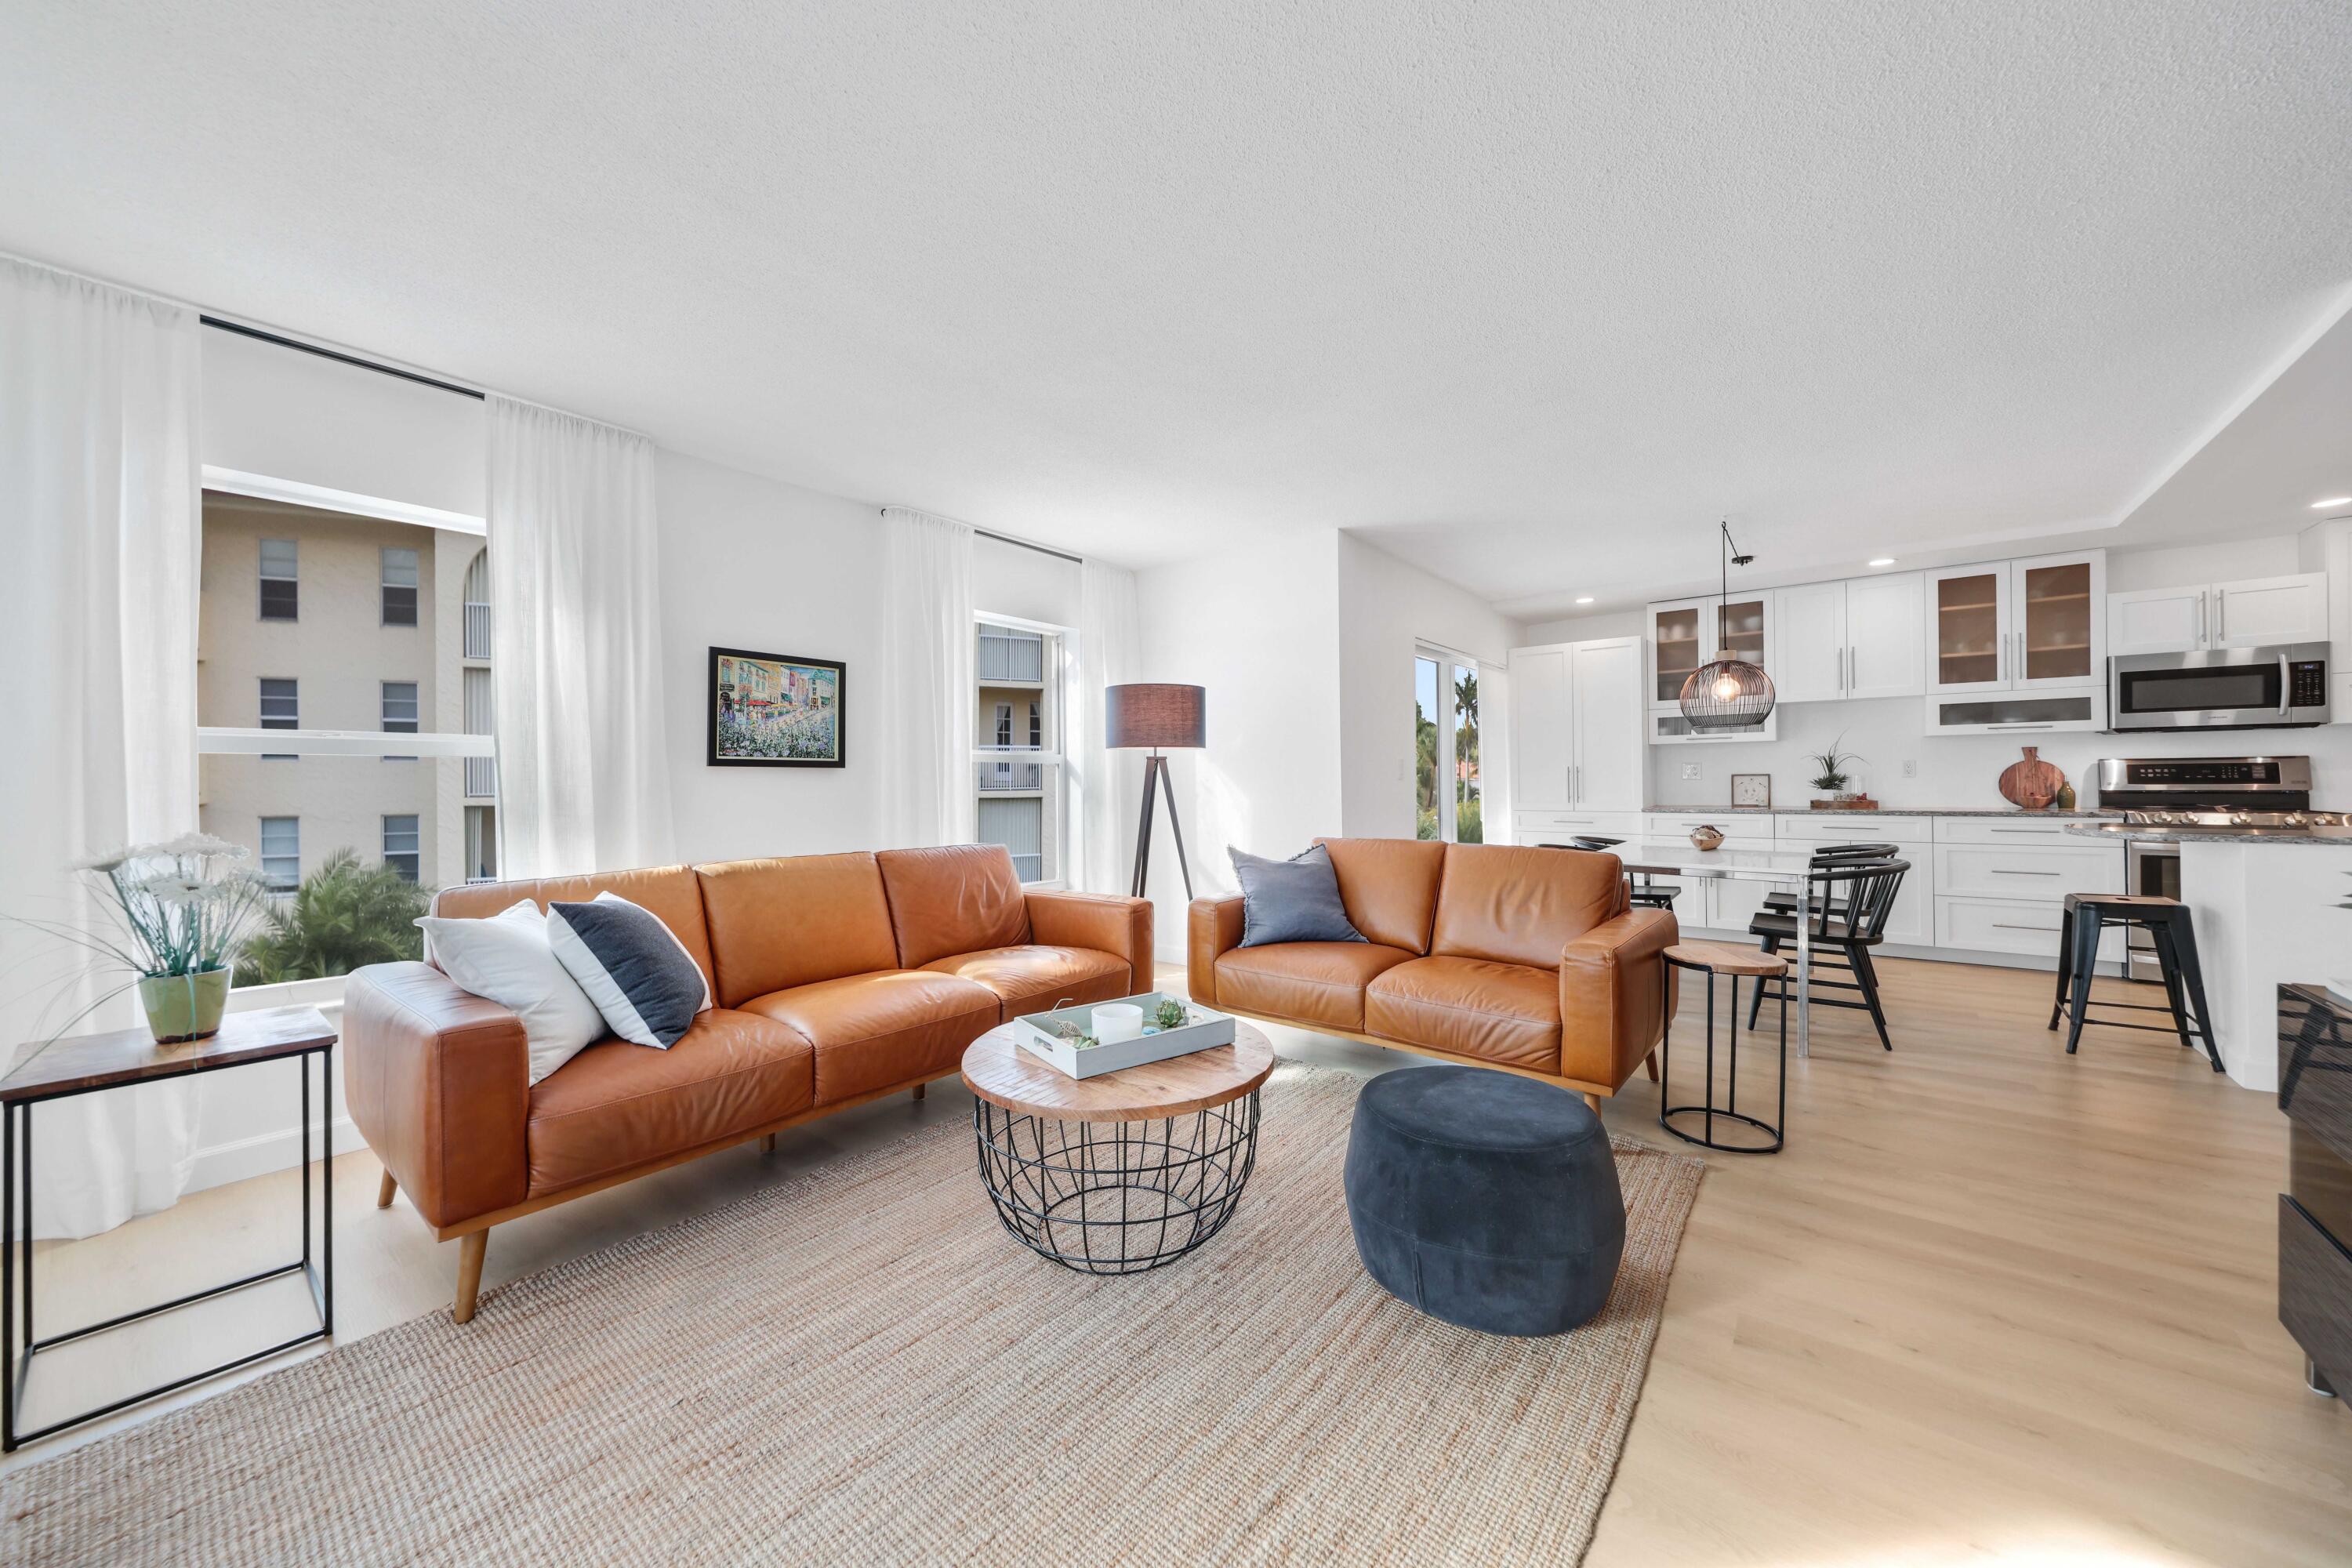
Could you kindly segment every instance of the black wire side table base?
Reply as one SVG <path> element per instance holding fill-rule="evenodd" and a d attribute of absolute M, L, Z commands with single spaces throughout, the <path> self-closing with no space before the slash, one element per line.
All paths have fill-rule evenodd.
<path fill-rule="evenodd" d="M 994 1209 L 1008 1233 L 1042 1257 L 1078 1272 L 1098 1275 L 1135 1274 L 1171 1263 L 1206 1244 L 1232 1217 L 1254 1167 L 1260 1121 L 1260 1095 L 1255 1089 L 1237 1100 L 1182 1115 L 1143 1121 L 1068 1121 L 1008 1110 L 975 1096 L 974 1124 L 980 1174 Z"/>
<path fill-rule="evenodd" d="M 1723 1106 L 1716 1106 L 1715 971 L 1706 971 L 1706 1029 L 1704 1102 L 1676 1106 L 1672 1100 L 1671 1013 L 1666 1015 L 1660 1045 L 1660 1127 L 1685 1142 L 1719 1152 L 1750 1154 L 1777 1154 L 1784 1146 L 1788 1058 L 1788 994 L 1784 984 L 1780 992 L 1779 1064 L 1775 1121 L 1770 1122 L 1737 1110 L 1739 1020 L 1739 975 L 1730 974 L 1727 1081 Z M 1745 1127 L 1762 1135 L 1763 1141 L 1726 1142 L 1717 1132 L 1718 1122 Z M 1698 1131 L 1676 1124 L 1677 1118 L 1699 1122 Z M 1696 968 L 1667 959 L 1665 963 L 1678 968 Z M 1751 984 L 1761 987 L 1766 978 L 1759 976 Z M 1662 991 L 1667 984 L 1662 966 Z"/>
<path fill-rule="evenodd" d="M 304 1007 L 229 1016 L 218 1036 L 198 1043 L 181 1064 L 147 1065 L 47 1084 L 25 1081 L 50 1065 L 37 1058 L 0 1085 L 0 1453 L 333 1335 L 333 1266 L 331 1133 L 334 1034 L 314 1009 Z M 231 1280 L 89 1324 L 43 1335 L 35 1327 L 33 1178 L 34 1111 L 36 1105 L 88 1092 L 291 1058 L 299 1081 L 301 1251 L 299 1258 Z M 297 1273 L 306 1284 L 318 1325 L 268 1345 L 26 1430 L 19 1427 L 26 1388 L 37 1354 Z M 314 1163 L 312 1068 L 315 1062 L 320 1136 Z M 120 1037 L 91 1037 L 99 1045 Z"/>

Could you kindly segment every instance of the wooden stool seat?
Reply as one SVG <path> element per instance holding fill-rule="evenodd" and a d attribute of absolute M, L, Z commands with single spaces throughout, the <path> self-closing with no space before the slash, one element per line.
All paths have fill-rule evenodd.
<path fill-rule="evenodd" d="M 1686 967 L 1728 975 L 1770 977 L 1784 976 L 1790 968 L 1786 960 L 1761 951 L 1721 942 L 1701 941 L 1675 942 L 1663 951 L 1665 961 Z"/>
<path fill-rule="evenodd" d="M 2082 892 L 2073 892 L 2064 895 L 2063 907 L 2075 910 L 2088 905 L 2148 913 L 2186 908 L 2180 900 L 2164 896 Z"/>

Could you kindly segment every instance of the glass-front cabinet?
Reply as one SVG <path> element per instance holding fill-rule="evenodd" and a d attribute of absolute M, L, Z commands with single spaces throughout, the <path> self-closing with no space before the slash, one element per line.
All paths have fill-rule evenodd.
<path fill-rule="evenodd" d="M 1649 606 L 1651 657 L 1650 706 L 1654 710 L 1676 709 L 1685 682 L 1699 667 L 1719 657 L 1736 657 L 1752 662 L 1773 674 L 1776 646 L 1772 594 L 1754 593 L 1723 600 L 1715 595 Z"/>
<path fill-rule="evenodd" d="M 1937 694 L 2097 687 L 2105 662 L 2104 553 L 2097 552 L 1938 569 L 1928 574 L 1929 630 L 1930 689 Z"/>

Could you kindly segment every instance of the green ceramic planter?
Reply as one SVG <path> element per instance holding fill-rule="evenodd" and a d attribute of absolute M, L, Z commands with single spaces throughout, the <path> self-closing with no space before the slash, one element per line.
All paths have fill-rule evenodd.
<path fill-rule="evenodd" d="M 231 971 L 223 968 L 188 974 L 145 977 L 139 982 L 139 990 L 152 1034 L 159 1043 L 170 1044 L 208 1037 L 218 1031 L 230 985 Z"/>

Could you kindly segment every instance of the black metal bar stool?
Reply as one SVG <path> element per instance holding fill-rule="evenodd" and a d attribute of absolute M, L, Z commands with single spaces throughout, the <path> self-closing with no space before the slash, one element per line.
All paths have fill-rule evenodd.
<path fill-rule="evenodd" d="M 1746 975 L 1760 989 L 1768 980 L 1786 978 L 1788 961 L 1758 950 L 1715 942 L 1675 942 L 1664 948 L 1661 986 L 1670 999 L 1673 969 L 1701 973 L 1706 975 L 1706 1047 L 1704 1101 L 1676 1106 L 1671 1096 L 1671 1035 L 1673 1017 L 1670 1003 L 1663 1007 L 1665 1024 L 1659 1049 L 1661 1067 L 1659 1125 L 1685 1142 L 1727 1152 L 1773 1153 L 1784 1147 L 1788 1029 L 1788 987 L 1781 985 L 1775 1117 L 1769 1122 L 1738 1110 L 1737 1090 L 1739 1026 L 1738 983 Z M 1725 1104 L 1716 1106 L 1715 980 L 1721 973 L 1731 981 Z M 1741 1125 L 1764 1134 L 1769 1142 L 1729 1142 L 1717 1141 L 1717 1121 Z M 1696 1135 L 1675 1123 L 1677 1117 L 1703 1119 L 1703 1131 Z"/>
<path fill-rule="evenodd" d="M 2182 1047 L 2195 1049 L 2190 1027 L 2201 1037 L 2214 1072 L 2223 1071 L 2210 1026 L 2210 1015 L 2189 907 L 2176 898 L 2145 895 L 2070 893 L 2063 900 L 2056 993 L 2049 1026 L 2054 1032 L 2063 1015 L 2069 1018 L 2066 1051 L 2074 1055 L 2084 1024 L 2176 1034 Z M 2158 957 L 2167 1004 L 2163 1006 L 2092 999 L 2091 991 L 2102 932 L 2109 926 L 2148 930 Z M 2172 1027 L 2089 1017 L 2092 1006 L 2170 1014 Z"/>

